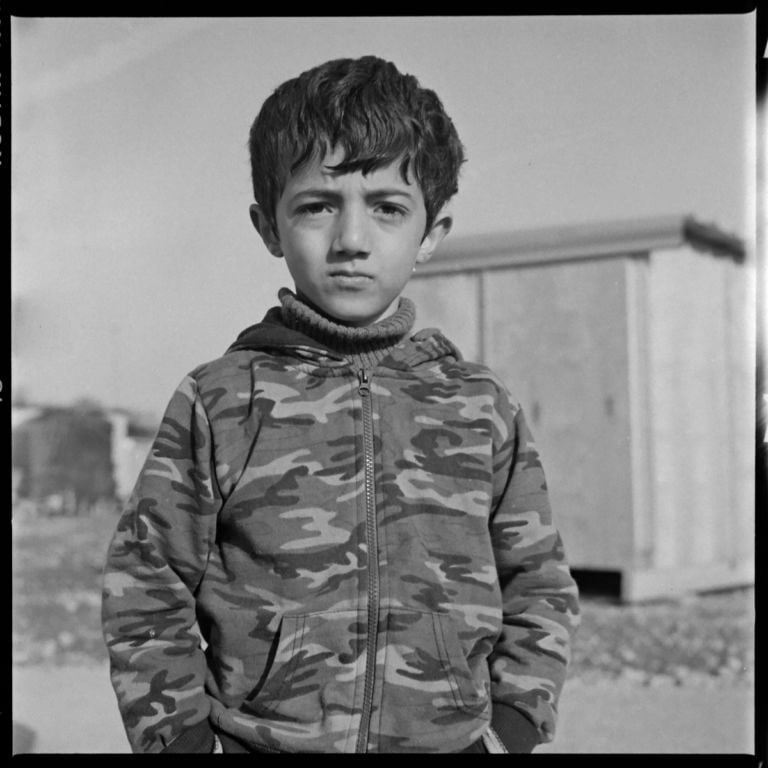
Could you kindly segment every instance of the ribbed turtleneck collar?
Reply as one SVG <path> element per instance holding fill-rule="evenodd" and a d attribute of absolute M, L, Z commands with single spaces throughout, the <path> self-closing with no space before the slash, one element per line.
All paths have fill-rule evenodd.
<path fill-rule="evenodd" d="M 312 338 L 327 348 L 347 358 L 358 368 L 373 368 L 412 330 L 415 319 L 415 306 L 409 298 L 401 297 L 397 310 L 387 317 L 368 326 L 347 326 L 329 319 L 301 300 L 286 287 L 279 291 L 278 296 L 282 306 L 282 320 L 286 326 Z"/>

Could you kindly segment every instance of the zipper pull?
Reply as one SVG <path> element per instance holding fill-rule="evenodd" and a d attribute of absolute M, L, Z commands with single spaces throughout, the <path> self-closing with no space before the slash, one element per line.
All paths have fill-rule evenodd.
<path fill-rule="evenodd" d="M 361 395 L 368 395 L 370 392 L 370 379 L 368 373 L 365 369 L 360 369 L 358 372 L 359 385 L 358 390 Z"/>

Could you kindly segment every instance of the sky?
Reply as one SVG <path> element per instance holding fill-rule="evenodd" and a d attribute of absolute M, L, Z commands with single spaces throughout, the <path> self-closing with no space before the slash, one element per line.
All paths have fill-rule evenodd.
<path fill-rule="evenodd" d="M 374 54 L 391 60 L 439 94 L 466 148 L 468 157 L 453 204 L 455 236 L 673 214 L 689 214 L 751 242 L 754 224 L 754 15 L 681 16 L 284 18 L 82 18 L 12 19 L 12 340 L 13 398 L 35 403 L 67 403 L 83 397 L 159 416 L 180 379 L 195 366 L 219 356 L 242 328 L 260 320 L 289 278 L 283 263 L 269 255 L 251 225 L 247 209 L 252 201 L 247 148 L 248 128 L 265 98 L 282 82 L 327 59 Z"/>

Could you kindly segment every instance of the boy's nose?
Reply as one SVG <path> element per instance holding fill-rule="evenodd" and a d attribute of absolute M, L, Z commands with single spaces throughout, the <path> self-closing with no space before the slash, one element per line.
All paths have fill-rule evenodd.
<path fill-rule="evenodd" d="M 333 245 L 334 251 L 340 254 L 358 255 L 368 253 L 370 249 L 367 218 L 364 211 L 348 208 L 342 212 L 338 219 Z"/>

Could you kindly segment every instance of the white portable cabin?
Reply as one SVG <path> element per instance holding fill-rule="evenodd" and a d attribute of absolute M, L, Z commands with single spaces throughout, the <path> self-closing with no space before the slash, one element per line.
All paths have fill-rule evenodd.
<path fill-rule="evenodd" d="M 419 267 L 405 294 L 416 300 L 418 327 L 438 326 L 457 344 L 466 358 L 485 363 L 499 375 L 523 407 L 542 456 L 555 515 L 573 570 L 618 573 L 621 599 L 631 601 L 678 596 L 683 593 L 750 584 L 754 581 L 754 440 L 755 388 L 753 282 L 741 240 L 688 216 L 670 216 L 447 239 L 430 262 Z"/>

